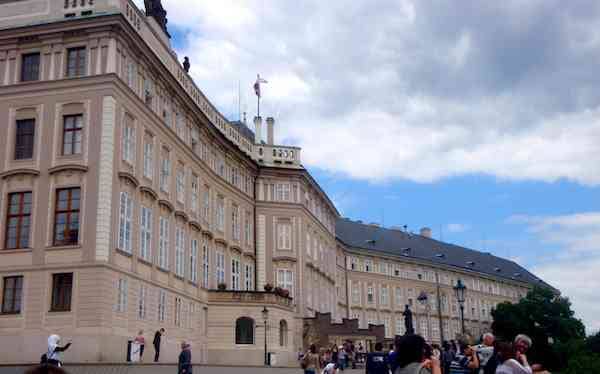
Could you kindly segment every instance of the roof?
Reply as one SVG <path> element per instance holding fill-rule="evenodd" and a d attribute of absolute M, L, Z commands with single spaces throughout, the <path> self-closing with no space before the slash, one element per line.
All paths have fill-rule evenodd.
<path fill-rule="evenodd" d="M 349 247 L 369 251 L 378 252 L 382 254 L 412 259 L 422 262 L 427 262 L 457 268 L 461 270 L 481 273 L 498 278 L 504 278 L 511 281 L 525 282 L 534 285 L 539 285 L 552 288 L 552 287 L 513 261 L 498 257 L 490 254 L 443 242 L 423 236 L 395 229 L 391 229 L 355 222 L 345 218 L 339 218 L 336 223 L 336 236 L 341 242 Z"/>
<path fill-rule="evenodd" d="M 236 128 L 242 136 L 243 136 L 253 144 L 255 143 L 255 135 L 253 131 L 243 122 L 239 121 L 230 121 L 230 124 Z"/>

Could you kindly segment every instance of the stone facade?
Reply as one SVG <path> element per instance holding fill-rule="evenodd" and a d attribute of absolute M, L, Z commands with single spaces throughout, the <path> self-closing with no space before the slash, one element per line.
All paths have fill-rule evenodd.
<path fill-rule="evenodd" d="M 391 287 L 431 291 L 431 278 L 417 279 L 361 270 L 353 261 L 385 261 L 378 255 L 358 251 L 336 241 L 335 230 L 338 212 L 321 188 L 301 164 L 299 148 L 273 145 L 273 121 L 268 119 L 269 137 L 267 144 L 228 122 L 211 104 L 180 65 L 162 28 L 128 0 L 60 1 L 48 0 L 0 1 L 0 113 L 3 125 L 0 129 L 0 282 L 3 300 L 0 318 L 0 345 L 13 347 L 0 351 L 0 362 L 37 362 L 50 332 L 74 339 L 67 359 L 83 362 L 124 362 L 127 342 L 142 329 L 148 342 L 160 326 L 167 330 L 162 349 L 162 362 L 175 362 L 180 340 L 192 342 L 196 363 L 261 364 L 263 360 L 264 330 L 261 311 L 268 307 L 267 342 L 279 365 L 295 365 L 295 353 L 303 347 L 303 319 L 329 312 L 335 322 L 356 316 L 362 328 L 369 322 L 388 325 L 387 337 L 397 314 Z M 254 340 L 247 344 L 236 344 L 236 320 L 252 318 Z M 481 299 L 492 304 L 505 300 L 514 300 L 531 285 L 514 281 L 518 294 L 481 292 Z M 362 303 L 370 287 L 389 286 L 388 303 Z M 262 292 L 266 283 L 287 289 L 293 301 Z M 472 277 L 475 283 L 481 276 L 447 268 L 441 277 Z M 406 264 L 430 273 L 437 271 L 426 264 Z M 489 325 L 489 319 L 472 321 L 483 328 Z M 359 303 L 351 300 L 359 286 Z M 449 284 L 443 282 L 443 293 L 450 294 Z M 148 343 L 146 362 L 154 352 Z M 255 118 L 256 129 L 262 127 L 262 118 Z M 456 319 L 450 308 L 445 317 Z M 228 291 L 215 291 L 222 284 Z"/>

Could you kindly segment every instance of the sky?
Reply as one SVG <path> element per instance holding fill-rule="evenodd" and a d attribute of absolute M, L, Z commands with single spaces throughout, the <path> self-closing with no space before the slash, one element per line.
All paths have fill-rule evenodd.
<path fill-rule="evenodd" d="M 261 115 L 276 117 L 276 143 L 301 146 L 303 162 L 345 217 L 389 225 L 406 226 L 415 232 L 428 225 L 437 239 L 493 253 L 514 260 L 554 286 L 572 301 L 577 317 L 583 320 L 589 334 L 600 330 L 600 204 L 600 12 L 600 1 L 521 0 L 474 2 L 403 0 L 301 0 L 218 0 L 163 0 L 173 45 L 181 60 L 189 55 L 192 76 L 199 87 L 224 115 L 235 121 L 246 111 L 249 124 L 256 113 L 256 100 L 252 87 L 258 73 L 269 82 L 262 86 Z"/>

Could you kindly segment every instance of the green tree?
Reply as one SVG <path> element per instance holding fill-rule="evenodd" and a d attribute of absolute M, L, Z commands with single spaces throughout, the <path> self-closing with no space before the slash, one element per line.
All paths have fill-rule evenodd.
<path fill-rule="evenodd" d="M 528 354 L 529 362 L 541 363 L 550 369 L 555 370 L 565 368 L 569 357 L 564 348 L 576 341 L 581 342 L 585 337 L 585 327 L 579 319 L 575 318 L 568 298 L 556 295 L 551 289 L 536 287 L 516 304 L 506 303 L 499 304 L 497 309 L 491 312 L 493 317 L 492 329 L 495 335 L 501 340 L 512 341 L 517 334 L 527 334 L 533 341 L 533 345 Z"/>

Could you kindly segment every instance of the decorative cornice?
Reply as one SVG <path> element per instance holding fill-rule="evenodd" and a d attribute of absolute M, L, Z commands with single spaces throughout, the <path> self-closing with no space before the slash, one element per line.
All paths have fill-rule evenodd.
<path fill-rule="evenodd" d="M 189 223 L 189 225 L 195 228 L 199 231 L 201 232 L 203 231 L 200 223 L 199 222 L 194 220 L 191 220 L 187 223 Z"/>
<path fill-rule="evenodd" d="M 241 255 L 242 253 L 242 248 L 236 244 L 234 244 L 230 246 L 230 249 L 237 252 Z"/>
<path fill-rule="evenodd" d="M 220 243 L 224 245 L 226 247 L 228 247 L 229 244 L 228 243 L 225 239 L 221 238 L 216 238 L 214 239 L 215 243 Z"/>
<path fill-rule="evenodd" d="M 65 165 L 60 165 L 50 168 L 48 171 L 50 175 L 61 172 L 66 171 L 73 171 L 86 172 L 88 171 L 88 167 L 84 165 L 76 164 L 63 164 Z"/>
<path fill-rule="evenodd" d="M 139 180 L 132 174 L 128 172 L 124 171 L 120 171 L 118 174 L 119 177 L 122 178 L 129 180 L 132 184 L 133 183 L 136 188 L 140 185 Z"/>
<path fill-rule="evenodd" d="M 272 261 L 284 261 L 293 262 L 297 262 L 297 259 L 293 257 L 289 256 L 276 256 L 272 258 Z M 314 268 L 314 265 L 313 266 Z"/>
<path fill-rule="evenodd" d="M 0 177 L 3 179 L 9 178 L 9 177 L 17 175 L 25 175 L 38 176 L 41 174 L 38 170 L 26 168 L 19 168 L 21 169 L 16 169 L 10 170 L 0 173 Z"/>
<path fill-rule="evenodd" d="M 154 200 L 159 200 L 159 196 L 158 195 L 151 187 L 145 186 L 139 186 L 140 192 L 144 192 L 148 194 L 154 198 Z"/>
<path fill-rule="evenodd" d="M 186 221 L 186 222 L 189 221 L 189 217 L 188 214 L 183 211 L 179 210 L 176 210 L 174 214 L 176 216 L 174 217 L 179 217 Z"/>
<path fill-rule="evenodd" d="M 163 199 L 159 199 L 158 202 L 159 205 L 163 205 L 164 206 L 172 212 L 176 211 L 175 210 L 174 206 L 167 200 Z"/>
<path fill-rule="evenodd" d="M 213 233 L 210 230 L 206 229 L 202 229 L 202 235 L 206 235 L 210 237 L 210 239 L 213 239 L 214 237 Z"/>

